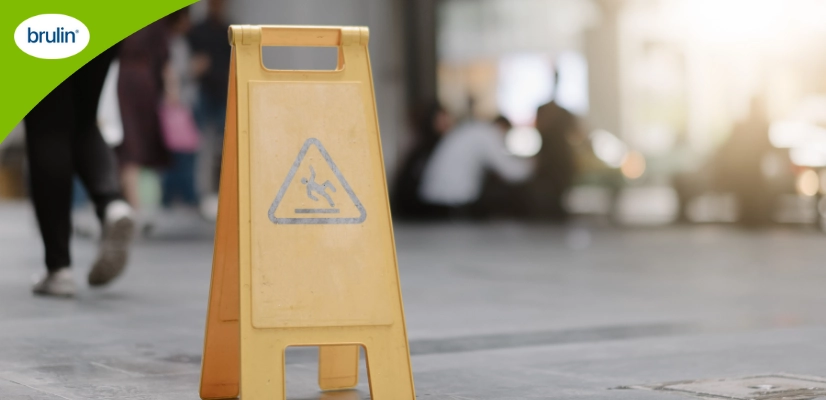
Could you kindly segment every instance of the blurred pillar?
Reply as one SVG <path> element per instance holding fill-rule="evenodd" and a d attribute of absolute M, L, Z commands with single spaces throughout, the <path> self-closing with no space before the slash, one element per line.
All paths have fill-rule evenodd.
<path fill-rule="evenodd" d="M 403 9 L 404 20 L 405 70 L 405 79 L 408 107 L 415 107 L 421 104 L 427 104 L 437 99 L 437 80 L 436 17 L 439 0 L 401 0 Z"/>
<path fill-rule="evenodd" d="M 585 33 L 584 48 L 589 67 L 589 91 L 590 107 L 588 119 L 589 128 L 601 128 L 623 137 L 621 130 L 619 51 L 619 37 L 618 20 L 624 1 L 612 0 L 596 0 L 595 3 L 601 8 L 601 22 Z"/>

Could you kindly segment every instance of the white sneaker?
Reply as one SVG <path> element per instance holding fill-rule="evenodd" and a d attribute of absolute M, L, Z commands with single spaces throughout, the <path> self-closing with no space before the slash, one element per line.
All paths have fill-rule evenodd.
<path fill-rule="evenodd" d="M 135 224 L 134 210 L 125 201 L 117 200 L 110 203 L 106 209 L 99 254 L 88 276 L 88 283 L 92 286 L 99 286 L 107 284 L 122 273 L 128 260 L 128 251 L 134 234 Z"/>
<path fill-rule="evenodd" d="M 208 221 L 213 222 L 217 221 L 218 207 L 218 194 L 211 194 L 209 195 L 205 195 L 201 201 L 199 206 L 202 217 Z"/>
<path fill-rule="evenodd" d="M 53 272 L 49 272 L 33 285 L 33 294 L 62 297 L 71 297 L 75 295 L 76 291 L 76 284 L 70 268 L 66 267 L 57 270 Z"/>

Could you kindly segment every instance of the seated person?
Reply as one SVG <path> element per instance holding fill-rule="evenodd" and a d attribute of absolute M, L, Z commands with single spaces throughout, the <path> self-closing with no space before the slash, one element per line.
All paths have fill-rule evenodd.
<path fill-rule="evenodd" d="M 511 124 L 503 117 L 499 117 L 494 124 L 473 120 L 465 122 L 452 131 L 439 143 L 425 168 L 419 194 L 422 201 L 430 205 L 432 218 L 464 217 L 472 216 L 472 208 L 479 201 L 487 171 L 494 173 L 507 182 L 512 183 L 523 182 L 529 178 L 533 169 L 533 161 L 513 156 L 506 151 L 504 136 Z"/>

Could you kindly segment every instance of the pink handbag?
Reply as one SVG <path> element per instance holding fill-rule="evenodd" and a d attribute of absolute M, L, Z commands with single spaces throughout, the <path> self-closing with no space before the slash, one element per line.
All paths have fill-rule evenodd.
<path fill-rule="evenodd" d="M 192 112 L 188 107 L 179 104 L 165 103 L 159 107 L 159 117 L 162 131 L 165 143 L 168 149 L 174 152 L 187 153 L 196 152 L 200 145 L 200 133 L 194 120 Z"/>

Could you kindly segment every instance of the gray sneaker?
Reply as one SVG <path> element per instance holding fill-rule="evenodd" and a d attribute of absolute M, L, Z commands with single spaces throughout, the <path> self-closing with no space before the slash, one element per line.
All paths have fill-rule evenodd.
<path fill-rule="evenodd" d="M 117 200 L 112 202 L 107 206 L 98 257 L 88 275 L 88 283 L 92 286 L 103 286 L 122 274 L 128 260 L 128 251 L 134 234 L 135 224 L 134 210 L 125 201 Z"/>
<path fill-rule="evenodd" d="M 35 283 L 32 289 L 33 293 L 40 295 L 62 297 L 71 297 L 75 295 L 76 291 L 76 284 L 70 268 L 66 267 L 52 272 L 49 272 Z"/>

